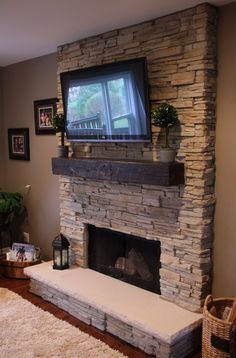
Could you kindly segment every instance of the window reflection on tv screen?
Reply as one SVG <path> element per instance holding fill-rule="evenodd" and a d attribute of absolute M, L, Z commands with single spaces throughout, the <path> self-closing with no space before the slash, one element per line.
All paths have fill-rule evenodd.
<path fill-rule="evenodd" d="M 148 91 L 146 65 L 146 60 L 143 58 L 139 59 L 113 63 L 64 73 L 61 74 L 61 80 L 67 136 L 68 140 L 83 141 L 150 141 L 150 126 L 148 114 Z"/>

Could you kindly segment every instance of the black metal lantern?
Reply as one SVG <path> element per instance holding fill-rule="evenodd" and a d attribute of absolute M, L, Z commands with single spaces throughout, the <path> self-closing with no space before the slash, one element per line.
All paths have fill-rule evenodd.
<path fill-rule="evenodd" d="M 68 240 L 61 234 L 60 234 L 53 240 L 52 244 L 53 248 L 53 269 L 61 270 L 69 268 L 69 247 L 70 245 Z"/>

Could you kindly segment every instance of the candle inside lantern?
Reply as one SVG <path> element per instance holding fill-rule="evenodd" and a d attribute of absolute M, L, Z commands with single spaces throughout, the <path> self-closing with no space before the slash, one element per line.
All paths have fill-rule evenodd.
<path fill-rule="evenodd" d="M 60 251 L 55 251 L 55 261 L 58 266 L 60 266 L 61 262 L 60 261 Z"/>
<path fill-rule="evenodd" d="M 67 263 L 67 250 L 63 250 L 62 253 L 62 265 L 68 264 Z"/>

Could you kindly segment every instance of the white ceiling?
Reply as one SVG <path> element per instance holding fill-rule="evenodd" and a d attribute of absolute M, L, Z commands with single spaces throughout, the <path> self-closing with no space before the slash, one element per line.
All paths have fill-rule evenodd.
<path fill-rule="evenodd" d="M 0 66 L 4 66 L 23 61 L 32 58 L 51 53 L 56 52 L 57 46 L 111 30 L 130 25 L 168 14 L 180 10 L 191 7 L 203 2 L 205 0 L 39 0 L 0 0 Z M 232 0 L 208 0 L 209 3 L 219 6 L 232 2 Z"/>

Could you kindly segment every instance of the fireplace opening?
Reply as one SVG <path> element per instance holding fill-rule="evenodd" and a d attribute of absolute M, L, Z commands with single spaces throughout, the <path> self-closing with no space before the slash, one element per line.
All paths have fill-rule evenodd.
<path fill-rule="evenodd" d="M 89 239 L 88 248 L 88 258 L 89 268 L 99 272 L 150 291 L 160 294 L 159 270 L 160 268 L 160 242 L 118 232 L 107 229 L 99 228 L 88 224 Z"/>

